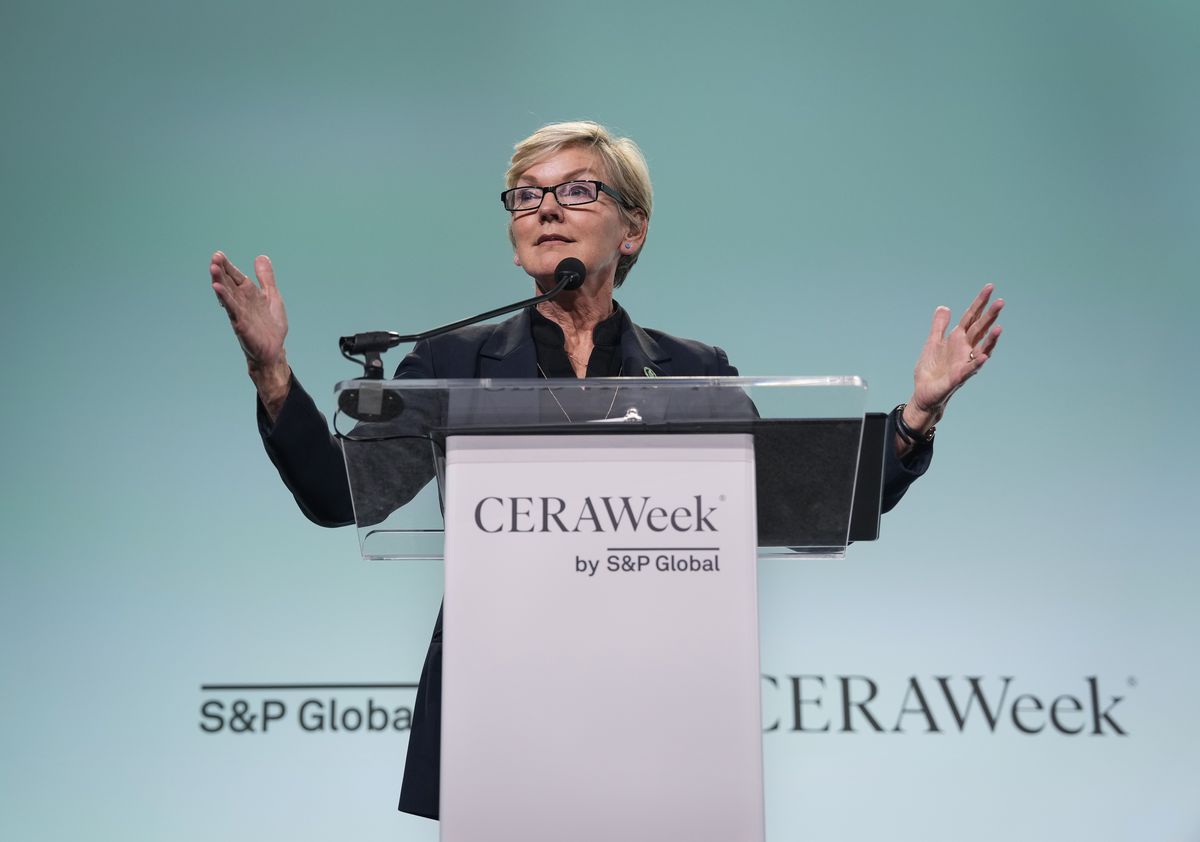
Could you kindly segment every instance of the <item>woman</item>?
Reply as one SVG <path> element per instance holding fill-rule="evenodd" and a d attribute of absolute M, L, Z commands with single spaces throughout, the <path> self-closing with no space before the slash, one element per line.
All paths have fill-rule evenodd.
<path fill-rule="evenodd" d="M 509 231 L 515 261 L 543 290 L 554 286 L 554 270 L 564 257 L 578 257 L 588 269 L 584 286 L 498 324 L 468 327 L 418 344 L 397 369 L 396 376 L 434 378 L 707 375 L 737 375 L 720 348 L 639 327 L 613 299 L 613 290 L 622 284 L 645 245 L 652 208 L 652 192 L 646 162 L 635 144 L 590 121 L 547 125 L 516 146 L 501 199 L 510 216 Z M 256 286 L 219 251 L 210 262 L 212 288 L 229 316 L 258 393 L 260 428 L 267 451 L 307 516 L 325 526 L 354 522 L 342 453 L 325 420 L 291 373 L 284 348 L 288 322 L 270 261 L 263 255 L 255 260 Z M 1004 302 L 988 303 L 993 288 L 988 284 L 949 334 L 950 310 L 939 306 L 915 369 L 913 394 L 889 418 L 892 443 L 885 464 L 884 509 L 890 508 L 929 464 L 933 429 L 955 391 L 985 364 L 1001 335 L 995 322 Z M 441 619 L 439 615 L 418 692 L 400 803 L 400 809 L 436 819 L 438 807 L 441 647 Z"/>

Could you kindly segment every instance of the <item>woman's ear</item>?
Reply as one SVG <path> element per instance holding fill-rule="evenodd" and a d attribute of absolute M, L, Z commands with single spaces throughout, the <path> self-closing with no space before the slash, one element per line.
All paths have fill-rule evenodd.
<path fill-rule="evenodd" d="M 514 266 L 520 269 L 521 265 L 520 259 L 518 254 L 514 252 L 513 259 Z"/>
<path fill-rule="evenodd" d="M 648 227 L 648 221 L 644 212 L 635 208 L 632 212 L 633 218 L 633 224 L 628 227 L 623 244 L 624 253 L 635 253 L 639 251 L 645 239 Z M 626 248 L 625 244 L 629 244 Z"/>

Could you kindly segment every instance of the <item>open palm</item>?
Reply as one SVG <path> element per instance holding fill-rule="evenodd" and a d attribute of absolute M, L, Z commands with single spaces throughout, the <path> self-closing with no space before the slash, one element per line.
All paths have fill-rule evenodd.
<path fill-rule="evenodd" d="M 951 310 L 941 305 L 934 312 L 930 332 L 914 370 L 914 390 L 912 400 L 921 411 L 940 416 L 949 400 L 960 387 L 980 370 L 993 353 L 1002 330 L 994 324 L 1005 302 L 998 298 L 989 308 L 988 303 L 994 288 L 992 284 L 986 284 L 963 315 L 959 322 L 947 336 L 946 330 L 951 320 Z"/>
<path fill-rule="evenodd" d="M 252 281 L 233 264 L 223 253 L 218 251 L 213 255 L 210 265 L 212 287 L 221 305 L 226 311 L 234 331 L 251 368 L 265 368 L 278 364 L 283 358 L 284 341 L 288 331 L 287 317 L 283 300 L 276 285 L 273 268 L 267 256 L 256 257 L 254 266 L 258 284 Z"/>

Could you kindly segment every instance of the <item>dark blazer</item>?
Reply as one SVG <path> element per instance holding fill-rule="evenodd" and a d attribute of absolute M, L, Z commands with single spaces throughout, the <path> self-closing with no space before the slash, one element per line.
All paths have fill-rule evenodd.
<path fill-rule="evenodd" d="M 266 450 L 306 517 L 322 526 L 339 526 L 355 522 L 342 449 L 312 399 L 294 378 L 289 395 L 273 425 L 259 404 L 257 420 Z M 469 327 L 418 343 L 399 365 L 396 378 L 524 378 L 537 376 L 537 359 L 528 310 L 501 323 Z M 439 804 L 441 706 L 442 616 L 439 610 L 417 692 L 399 805 L 402 811 L 437 819 Z M 621 339 L 622 369 L 631 376 L 737 376 L 722 349 L 630 324 Z M 932 452 L 927 448 L 917 451 L 903 463 L 888 446 L 885 450 L 883 510 L 893 507 L 911 483 L 926 470 Z"/>

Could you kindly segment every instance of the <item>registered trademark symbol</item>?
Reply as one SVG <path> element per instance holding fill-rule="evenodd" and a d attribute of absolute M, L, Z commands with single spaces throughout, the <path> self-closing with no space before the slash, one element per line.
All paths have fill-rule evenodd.
<path fill-rule="evenodd" d="M 1137 687 L 1137 681 L 1135 677 L 1131 676 L 1127 678 L 1127 683 L 1129 687 Z"/>
<path fill-rule="evenodd" d="M 726 496 L 722 494 L 723 495 L 719 495 L 719 501 L 723 502 L 726 500 Z"/>

